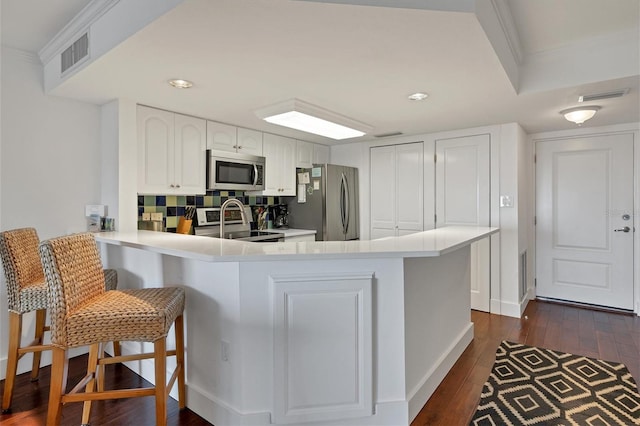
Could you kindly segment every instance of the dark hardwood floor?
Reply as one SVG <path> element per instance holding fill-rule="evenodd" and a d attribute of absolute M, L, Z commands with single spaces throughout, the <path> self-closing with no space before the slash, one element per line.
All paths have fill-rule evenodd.
<path fill-rule="evenodd" d="M 483 384 L 487 379 L 495 358 L 495 350 L 502 339 L 603 359 L 625 363 L 636 380 L 640 380 L 640 318 L 629 315 L 600 312 L 582 308 L 532 301 L 521 319 L 505 317 L 472 311 L 472 320 L 475 325 L 475 338 L 413 422 L 411 426 L 432 425 L 466 425 L 475 411 Z M 39 382 L 30 383 L 28 373 L 18 376 L 11 414 L 0 416 L 0 425 L 5 426 L 41 425 L 45 424 L 50 368 L 46 367 L 41 370 Z M 150 426 L 154 424 L 154 403 L 152 398 L 136 398 L 123 400 L 95 402 L 92 412 L 92 425 L 125 425 Z M 146 382 L 125 367 L 119 365 L 107 367 L 107 387 L 138 386 Z M 168 424 L 198 426 L 211 424 L 189 410 L 178 411 L 177 402 L 171 399 L 169 403 Z M 63 425 L 78 425 L 80 421 L 82 404 L 69 404 L 63 408 Z M 70 360 L 69 384 L 75 383 L 86 367 L 86 355 Z"/>
<path fill-rule="evenodd" d="M 481 389 L 488 377 L 495 360 L 495 352 L 500 342 L 504 340 L 612 361 L 621 362 L 628 367 L 637 383 L 640 379 L 640 318 L 630 315 L 602 312 L 583 308 L 531 301 L 521 319 L 492 315 L 472 310 L 472 320 L 475 325 L 474 339 L 415 419 L 410 426 L 435 425 L 467 425 L 475 411 L 480 398 Z"/>

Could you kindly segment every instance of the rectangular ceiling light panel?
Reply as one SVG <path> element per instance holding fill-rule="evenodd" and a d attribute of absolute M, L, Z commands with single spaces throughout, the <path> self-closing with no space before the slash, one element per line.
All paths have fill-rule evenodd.
<path fill-rule="evenodd" d="M 371 131 L 371 127 L 365 124 L 322 108 L 316 106 L 296 99 L 288 101 L 266 107 L 257 111 L 256 114 L 267 122 L 322 136 L 338 140 L 358 137 L 362 136 Z"/>

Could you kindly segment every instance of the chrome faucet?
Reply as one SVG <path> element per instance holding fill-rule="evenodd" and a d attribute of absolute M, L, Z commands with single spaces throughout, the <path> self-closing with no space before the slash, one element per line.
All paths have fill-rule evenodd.
<path fill-rule="evenodd" d="M 231 198 L 225 201 L 222 205 L 220 211 L 220 238 L 224 238 L 225 211 L 229 204 L 233 204 L 240 208 L 240 212 L 242 220 L 243 225 L 249 224 L 249 222 L 246 216 L 245 207 L 243 203 L 237 199 Z"/>

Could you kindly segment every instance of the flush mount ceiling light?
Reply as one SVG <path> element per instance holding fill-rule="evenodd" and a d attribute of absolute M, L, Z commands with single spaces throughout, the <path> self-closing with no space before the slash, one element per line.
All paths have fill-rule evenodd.
<path fill-rule="evenodd" d="M 256 115 L 267 122 L 338 140 L 359 137 L 364 135 L 372 130 L 370 126 L 352 119 L 322 108 L 302 101 L 298 99 L 294 99 L 265 107 L 255 111 Z"/>
<path fill-rule="evenodd" d="M 565 119 L 569 121 L 573 122 L 579 125 L 592 118 L 601 107 L 599 106 L 581 106 L 560 111 L 560 114 L 564 115 Z"/>
<path fill-rule="evenodd" d="M 176 88 L 183 89 L 189 88 L 193 86 L 193 83 L 190 81 L 182 79 L 170 79 L 167 83 Z"/>
<path fill-rule="evenodd" d="M 421 101 L 427 99 L 429 95 L 427 93 L 421 92 L 417 92 L 408 96 L 409 101 L 410 100 L 417 101 Z"/>

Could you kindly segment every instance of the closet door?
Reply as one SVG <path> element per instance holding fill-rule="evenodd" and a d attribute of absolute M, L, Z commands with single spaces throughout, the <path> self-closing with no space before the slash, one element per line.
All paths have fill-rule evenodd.
<path fill-rule="evenodd" d="M 478 226 L 490 226 L 490 135 L 485 134 L 465 137 L 436 140 L 436 227 L 459 225 Z M 490 312 L 490 239 L 483 239 L 471 245 L 471 309 Z"/>
<path fill-rule="evenodd" d="M 384 146 L 370 149 L 371 196 L 370 200 L 371 230 L 370 239 L 376 239 L 396 235 L 396 217 L 395 200 L 396 174 L 395 167 L 396 161 L 395 146 Z"/>

